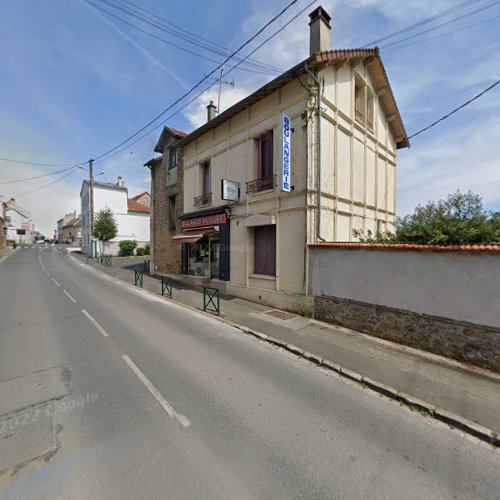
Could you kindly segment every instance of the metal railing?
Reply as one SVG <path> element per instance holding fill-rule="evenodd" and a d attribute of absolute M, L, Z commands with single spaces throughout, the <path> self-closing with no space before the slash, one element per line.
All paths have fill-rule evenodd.
<path fill-rule="evenodd" d="M 144 260 L 143 268 L 143 272 L 149 274 L 150 272 L 150 260 L 146 260 L 148 259 Z"/>
<path fill-rule="evenodd" d="M 273 189 L 276 184 L 277 175 L 273 175 L 273 176 L 262 178 L 255 179 L 246 183 L 247 187 L 247 193 L 254 193 L 266 190 Z"/>
<path fill-rule="evenodd" d="M 209 204 L 212 202 L 212 194 L 211 192 L 209 193 L 205 193 L 199 196 L 195 197 L 194 198 L 194 205 L 197 206 L 201 206 Z"/>
<path fill-rule="evenodd" d="M 170 277 L 162 276 L 161 277 L 161 295 L 163 296 L 167 295 L 170 298 L 172 298 L 172 291 L 173 293 L 172 286 L 172 281 Z"/>
<path fill-rule="evenodd" d="M 143 287 L 143 276 L 144 274 L 142 270 L 135 270 L 134 283 L 135 286 L 140 286 L 142 289 Z"/>
<path fill-rule="evenodd" d="M 215 312 L 218 317 L 220 314 L 220 293 L 218 288 L 203 287 L 203 311 Z"/>

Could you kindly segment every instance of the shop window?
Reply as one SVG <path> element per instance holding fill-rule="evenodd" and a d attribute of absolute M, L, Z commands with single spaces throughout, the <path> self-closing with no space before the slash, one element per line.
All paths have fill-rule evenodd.
<path fill-rule="evenodd" d="M 168 228 L 171 233 L 175 231 L 176 229 L 176 197 L 175 195 L 168 197 Z"/>
<path fill-rule="evenodd" d="M 269 225 L 267 226 L 256 226 L 254 230 L 254 274 L 260 274 L 274 276 L 276 275 L 276 225 Z"/>

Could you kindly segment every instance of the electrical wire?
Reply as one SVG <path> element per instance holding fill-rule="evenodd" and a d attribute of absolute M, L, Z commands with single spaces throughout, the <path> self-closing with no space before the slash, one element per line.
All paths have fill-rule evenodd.
<path fill-rule="evenodd" d="M 294 5 L 300 0 L 291 0 L 280 12 L 274 16 L 266 23 L 251 37 L 238 48 L 225 58 L 225 60 L 200 80 L 181 96 L 163 110 L 146 124 L 138 130 L 117 145 L 96 157 L 95 160 L 103 158 L 127 143 L 166 114 L 171 109 L 183 100 L 220 69 L 227 62 L 235 55 L 237 54 L 254 40 L 264 31 Z"/>
<path fill-rule="evenodd" d="M 71 169 L 71 171 L 56 179 L 50 182 L 27 191 L 22 193 L 16 194 L 15 197 L 21 197 L 32 193 L 54 184 L 73 174 L 76 169 L 79 167 L 75 166 Z"/>
<path fill-rule="evenodd" d="M 461 105 L 457 107 L 450 112 L 440 118 L 417 132 L 408 137 L 411 139 L 417 136 L 435 126 L 448 118 L 460 110 L 471 104 L 473 102 L 478 99 L 482 96 L 487 93 L 500 84 L 500 80 L 497 81 L 472 98 L 467 101 Z"/>
<path fill-rule="evenodd" d="M 0 185 L 4 185 L 16 183 L 21 182 L 29 181 L 49 176 L 56 175 L 60 173 L 66 172 L 71 169 L 75 168 L 77 166 L 73 166 L 68 168 L 67 168 L 53 172 L 25 178 L 13 180 L 5 182 L 0 182 Z"/>

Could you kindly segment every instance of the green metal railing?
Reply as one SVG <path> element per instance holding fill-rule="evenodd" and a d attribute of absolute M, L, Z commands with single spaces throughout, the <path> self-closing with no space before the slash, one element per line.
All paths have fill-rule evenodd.
<path fill-rule="evenodd" d="M 215 312 L 218 317 L 220 314 L 220 292 L 218 288 L 203 287 L 203 311 Z"/>
<path fill-rule="evenodd" d="M 142 289 L 143 287 L 143 278 L 144 274 L 142 270 L 135 270 L 135 283 L 134 281 L 135 286 L 140 286 Z"/>
<path fill-rule="evenodd" d="M 166 295 L 170 298 L 172 298 L 172 281 L 170 277 L 162 276 L 161 277 L 161 294 L 162 296 L 166 296 Z"/>

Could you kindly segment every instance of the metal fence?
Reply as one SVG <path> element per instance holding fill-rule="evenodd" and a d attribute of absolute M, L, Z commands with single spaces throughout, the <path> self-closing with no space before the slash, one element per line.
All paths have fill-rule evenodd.
<path fill-rule="evenodd" d="M 163 296 L 167 296 L 172 299 L 172 291 L 173 293 L 172 285 L 172 281 L 170 277 L 162 276 L 161 277 L 161 295 Z"/>
<path fill-rule="evenodd" d="M 203 287 L 203 311 L 215 312 L 218 317 L 220 314 L 220 293 L 218 288 Z"/>

